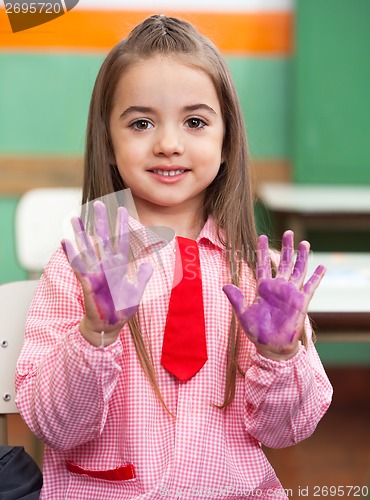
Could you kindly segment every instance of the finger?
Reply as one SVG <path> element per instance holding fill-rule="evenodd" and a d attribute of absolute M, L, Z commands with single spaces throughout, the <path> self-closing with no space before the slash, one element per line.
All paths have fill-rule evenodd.
<path fill-rule="evenodd" d="M 283 278 L 288 281 L 290 278 L 293 266 L 294 250 L 294 235 L 293 231 L 289 230 L 284 232 L 282 239 L 282 247 L 280 256 L 280 260 L 277 272 L 276 277 Z"/>
<path fill-rule="evenodd" d="M 150 263 L 144 261 L 139 267 L 136 276 L 137 283 L 135 284 L 128 280 L 126 275 L 121 278 L 117 284 L 119 286 L 112 287 L 109 285 L 115 308 L 118 311 L 124 312 L 126 315 L 128 309 L 132 308 L 136 309 L 138 307 L 146 286 L 153 273 L 153 269 Z M 134 314 L 135 310 L 132 310 L 132 314 Z"/>
<path fill-rule="evenodd" d="M 246 308 L 243 294 L 239 288 L 234 285 L 230 284 L 231 285 L 225 285 L 223 288 L 224 293 L 225 293 L 233 307 L 234 308 L 237 315 L 238 316 L 242 315 Z"/>
<path fill-rule="evenodd" d="M 101 255 L 112 250 L 111 246 L 109 226 L 106 207 L 104 203 L 100 201 L 96 201 L 94 204 L 94 230 L 95 234 L 99 239 L 99 244 Z"/>
<path fill-rule="evenodd" d="M 303 287 L 303 292 L 305 296 L 306 304 L 308 305 L 314 293 L 321 281 L 326 271 L 326 269 L 323 265 L 319 265 L 316 269 L 313 274 Z"/>
<path fill-rule="evenodd" d="M 64 252 L 73 270 L 79 273 L 85 273 L 87 272 L 87 268 L 85 263 L 78 253 L 76 251 L 73 245 L 70 241 L 65 239 L 66 240 L 62 240 L 61 244 Z"/>
<path fill-rule="evenodd" d="M 129 242 L 130 244 L 129 235 L 128 214 L 125 207 L 118 207 L 117 220 L 116 231 L 117 239 L 117 251 L 121 253 L 125 258 L 127 263 L 129 252 Z"/>
<path fill-rule="evenodd" d="M 263 279 L 267 279 L 271 278 L 271 262 L 268 243 L 268 239 L 266 235 L 260 235 L 257 241 L 257 263 L 256 268 L 257 280 L 259 281 Z"/>
<path fill-rule="evenodd" d="M 310 244 L 306 241 L 302 241 L 298 246 L 296 261 L 292 272 L 290 282 L 299 289 L 302 287 L 305 277 L 307 271 L 309 251 L 310 249 Z"/>
<path fill-rule="evenodd" d="M 88 266 L 92 266 L 97 260 L 96 255 L 88 237 L 87 237 L 83 221 L 80 217 L 72 217 L 71 221 L 75 236 L 76 243 L 78 248 L 81 253 L 81 257 L 85 260 Z"/>
<path fill-rule="evenodd" d="M 76 258 L 78 254 L 77 253 L 74 246 L 73 245 L 69 240 L 65 239 L 64 238 L 61 242 L 62 247 L 65 255 L 66 255 L 67 259 L 69 262 L 70 263 Z"/>
<path fill-rule="evenodd" d="M 152 265 L 148 262 L 143 262 L 139 267 L 138 271 L 137 272 L 137 280 L 139 287 L 139 289 L 143 292 L 147 284 L 153 273 L 153 269 Z"/>

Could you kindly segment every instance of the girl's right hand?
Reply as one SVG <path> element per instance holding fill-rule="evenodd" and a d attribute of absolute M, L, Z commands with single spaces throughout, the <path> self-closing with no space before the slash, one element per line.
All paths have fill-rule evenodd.
<path fill-rule="evenodd" d="M 141 264 L 136 273 L 136 283 L 129 280 L 127 276 L 129 261 L 129 238 L 128 217 L 126 209 L 122 207 L 118 208 L 116 231 L 113 244 L 111 240 L 105 204 L 98 200 L 94 204 L 94 226 L 96 245 L 92 245 L 90 240 L 86 233 L 82 220 L 78 217 L 71 219 L 79 254 L 75 249 L 72 243 L 68 240 L 62 240 L 62 247 L 83 289 L 85 308 L 85 315 L 80 324 L 81 334 L 92 344 L 96 346 L 102 345 L 102 339 L 104 336 L 104 345 L 112 344 L 116 340 L 121 329 L 133 316 L 137 310 L 146 286 L 153 272 L 152 266 L 146 262 Z"/>

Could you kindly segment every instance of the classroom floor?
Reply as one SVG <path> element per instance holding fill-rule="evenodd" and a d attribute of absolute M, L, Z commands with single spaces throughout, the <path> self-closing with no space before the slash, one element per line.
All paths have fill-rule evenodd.
<path fill-rule="evenodd" d="M 265 449 L 266 453 L 284 487 L 287 491 L 291 500 L 306 498 L 370 498 L 364 495 L 366 487 L 370 487 L 370 367 L 362 368 L 330 368 L 327 372 L 334 388 L 333 403 L 311 437 L 298 445 L 289 448 L 277 450 Z M 16 445 L 24 445 L 27 451 L 41 464 L 42 460 L 40 448 L 18 415 L 11 415 L 8 422 L 9 444 Z M 343 486 L 343 496 L 338 486 Z"/>
<path fill-rule="evenodd" d="M 279 478 L 291 499 L 323 497 L 334 498 L 370 498 L 367 494 L 367 489 L 370 489 L 370 368 L 351 368 L 335 369 L 326 369 L 334 389 L 334 393 L 332 405 L 310 438 L 295 446 L 279 450 L 266 449 L 265 451 Z M 343 486 L 342 491 L 338 486 Z"/>

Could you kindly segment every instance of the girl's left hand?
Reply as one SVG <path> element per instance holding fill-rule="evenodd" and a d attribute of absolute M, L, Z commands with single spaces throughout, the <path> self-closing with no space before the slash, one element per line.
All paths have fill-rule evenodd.
<path fill-rule="evenodd" d="M 236 314 L 243 329 L 251 341 L 255 343 L 258 352 L 266 357 L 273 359 L 287 359 L 295 355 L 298 350 L 298 341 L 302 332 L 309 303 L 325 272 L 324 266 L 319 265 L 308 281 L 304 284 L 307 268 L 310 246 L 307 241 L 302 241 L 298 246 L 297 256 L 294 263 L 294 232 L 288 230 L 283 234 L 281 256 L 276 276 L 272 278 L 270 255 L 267 236 L 262 235 L 258 238 L 257 249 L 257 293 L 255 301 L 250 307 L 246 306 L 243 294 L 237 286 L 227 285 L 222 288 L 235 310 Z"/>

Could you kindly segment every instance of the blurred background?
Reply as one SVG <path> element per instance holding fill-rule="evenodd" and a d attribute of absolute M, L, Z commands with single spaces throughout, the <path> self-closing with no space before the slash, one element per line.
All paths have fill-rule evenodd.
<path fill-rule="evenodd" d="M 13 33 L 2 1 L 0 10 L 0 283 L 27 279 L 29 274 L 19 261 L 16 250 L 15 217 L 19 200 L 29 190 L 42 187 L 81 187 L 82 162 L 88 106 L 95 78 L 106 53 L 139 22 L 150 14 L 159 13 L 185 18 L 216 43 L 224 54 L 235 80 L 245 117 L 256 196 L 256 214 L 259 230 L 268 233 L 277 244 L 282 230 L 292 224 L 311 242 L 313 251 L 340 263 L 349 255 L 356 259 L 361 254 L 361 267 L 349 270 L 350 279 L 362 282 L 358 293 L 370 291 L 370 0 L 143 0 L 135 2 L 123 0 L 81 0 L 73 9 L 45 24 Z M 361 309 L 362 316 L 338 316 L 335 311 L 318 311 L 316 318 L 317 348 L 334 387 L 333 405 L 313 436 L 305 442 L 286 450 L 266 450 L 285 488 L 292 489 L 291 498 L 313 495 L 313 486 L 368 485 L 370 440 L 368 428 L 370 397 L 370 300 L 367 308 Z M 24 445 L 41 464 L 42 459 L 19 417 L 15 415 L 9 418 L 9 442 Z M 278 202 L 298 200 L 298 206 L 277 206 L 267 197 L 271 186 L 284 189 Z M 336 275 L 335 288 L 346 287 L 348 283 Z M 310 495 L 299 494 L 299 488 L 311 487 Z M 304 197 L 308 197 L 308 207 L 299 206 Z M 328 208 L 327 199 L 333 200 Z"/>

